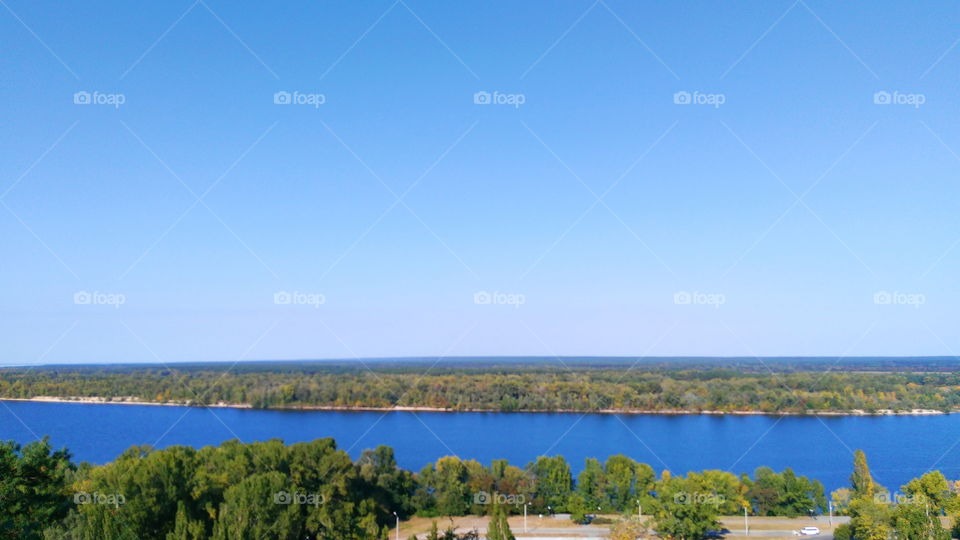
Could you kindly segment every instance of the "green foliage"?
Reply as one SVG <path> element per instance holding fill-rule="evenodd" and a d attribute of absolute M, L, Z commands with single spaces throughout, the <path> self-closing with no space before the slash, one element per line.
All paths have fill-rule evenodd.
<path fill-rule="evenodd" d="M 850 526 L 851 537 L 856 540 L 888 540 L 893 531 L 891 510 L 888 504 L 877 502 L 870 498 L 857 498 L 850 503 L 849 512 L 851 517 Z"/>
<path fill-rule="evenodd" d="M 0 539 L 42 539 L 44 529 L 57 523 L 66 516 L 70 506 L 66 486 L 67 480 L 75 468 L 71 463 L 69 453 L 65 450 L 52 451 L 49 440 L 45 438 L 23 446 L 10 442 L 0 442 Z"/>
<path fill-rule="evenodd" d="M 873 368 L 870 372 L 832 371 L 824 375 L 814 360 L 795 366 L 777 364 L 776 384 L 771 384 L 771 373 L 743 361 L 717 368 L 690 361 L 666 365 L 646 363 L 624 371 L 625 365 L 568 362 L 562 370 L 544 363 L 512 363 L 493 370 L 461 362 L 456 365 L 436 365 L 425 376 L 423 366 L 413 362 L 402 365 L 373 363 L 370 369 L 331 363 L 266 363 L 237 366 L 225 375 L 219 367 L 203 364 L 169 367 L 143 366 L 0 368 L 0 395 L 14 399 L 42 396 L 81 397 L 203 405 L 215 403 L 244 404 L 259 408 L 416 406 L 455 410 L 578 411 L 623 410 L 646 411 L 760 411 L 765 412 L 864 411 L 928 409 L 947 411 L 960 408 L 960 372 L 931 369 L 929 373 L 902 373 L 886 371 L 891 366 L 863 364 L 841 366 L 848 370 Z"/>
<path fill-rule="evenodd" d="M 924 505 L 928 511 L 938 515 L 955 510 L 957 506 L 957 494 L 950 489 L 948 481 L 940 471 L 931 471 L 918 478 L 913 479 L 901 488 L 911 504 Z"/>
<path fill-rule="evenodd" d="M 899 540 L 950 540 L 950 532 L 944 529 L 936 513 L 932 512 L 925 504 L 919 504 L 912 502 L 905 502 L 897 505 L 893 513 L 893 527 Z"/>
<path fill-rule="evenodd" d="M 604 465 L 604 473 L 606 481 L 604 499 L 602 505 L 618 512 L 629 512 L 636 506 L 638 500 L 642 503 L 649 503 L 653 498 L 648 494 L 653 490 L 655 481 L 655 473 L 649 465 L 639 463 L 628 457 L 621 455 L 615 455 L 608 458 Z"/>
<path fill-rule="evenodd" d="M 536 487 L 536 493 L 534 499 L 534 510 L 541 512 L 551 510 L 555 513 L 568 511 L 567 502 L 573 489 L 573 480 L 570 467 L 563 456 L 550 457 L 546 456 L 540 456 L 526 468 L 532 473 Z"/>
<path fill-rule="evenodd" d="M 500 505 L 495 505 L 493 512 L 489 521 L 486 536 L 487 540 L 515 540 L 508 523 L 506 513 Z"/>
<path fill-rule="evenodd" d="M 606 474 L 603 467 L 597 459 L 593 458 L 586 458 L 585 462 L 585 466 L 578 476 L 577 481 L 577 491 L 581 496 L 585 505 L 592 511 L 602 510 L 604 506 L 609 506 L 607 503 L 607 481 Z"/>
<path fill-rule="evenodd" d="M 824 512 L 827 506 L 823 485 L 818 481 L 811 481 L 805 476 L 797 476 L 789 467 L 779 474 L 766 467 L 760 467 L 754 473 L 754 478 L 746 492 L 746 496 L 756 515 L 765 516 L 782 516 L 793 517 Z"/>
<path fill-rule="evenodd" d="M 833 532 L 834 540 L 851 540 L 851 528 L 849 524 L 845 523 L 844 524 L 840 524 L 835 527 Z"/>
<path fill-rule="evenodd" d="M 873 497 L 877 492 L 877 487 L 874 482 L 867 463 L 865 453 L 859 449 L 854 452 L 854 470 L 851 476 L 851 481 L 854 498 Z"/>
<path fill-rule="evenodd" d="M 847 515 L 850 503 L 854 493 L 848 488 L 839 488 L 831 493 L 831 501 L 834 515 Z"/>
<path fill-rule="evenodd" d="M 224 491 L 224 499 L 220 506 L 212 537 L 216 540 L 258 540 L 262 538 L 274 538 L 292 540 L 302 537 L 303 519 L 300 505 L 288 504 L 275 504 L 274 494 L 288 492 L 289 487 L 285 476 L 277 471 L 252 475 Z"/>
<path fill-rule="evenodd" d="M 568 464 L 561 456 L 541 456 L 523 470 L 497 459 L 487 467 L 475 461 L 444 456 L 415 475 L 398 467 L 392 449 L 383 446 L 363 452 L 355 462 L 329 438 L 310 442 L 285 445 L 279 440 L 245 444 L 235 440 L 199 450 L 176 446 L 161 450 L 133 446 L 108 465 L 74 467 L 66 451 L 53 452 L 46 440 L 23 446 L 0 442 L 0 539 L 55 540 L 134 539 L 157 540 L 243 539 L 380 540 L 389 537 L 397 515 L 403 520 L 415 513 L 449 516 L 490 512 L 487 536 L 492 540 L 513 540 L 507 517 L 529 503 L 531 509 L 549 507 L 570 512 L 572 521 L 584 523 L 599 509 L 633 514 L 639 499 L 658 536 L 672 540 L 700 540 L 708 530 L 719 528 L 718 515 L 738 514 L 746 507 L 761 515 L 795 516 L 825 508 L 823 485 L 786 469 L 779 473 L 761 466 L 752 477 L 713 470 L 674 476 L 665 470 L 658 481 L 650 467 L 618 454 L 603 461 L 588 459 L 576 485 L 572 481 Z M 842 540 L 950 540 L 939 517 L 956 513 L 958 502 L 949 482 L 936 470 L 904 484 L 903 494 L 892 499 L 871 478 L 864 453 L 854 454 L 853 490 L 838 490 L 832 496 L 843 503 L 852 520 L 834 532 Z M 648 525 L 632 518 L 616 524 L 611 532 L 625 538 L 645 532 Z M 439 540 L 476 540 L 476 531 L 458 535 L 451 527 L 441 533 L 434 524 L 428 538 Z"/>
<path fill-rule="evenodd" d="M 590 508 L 583 494 L 579 492 L 573 492 L 570 496 L 566 505 L 571 519 L 575 523 L 584 524 L 588 521 L 587 516 L 590 512 Z"/>
<path fill-rule="evenodd" d="M 425 466 L 418 475 L 417 502 L 421 515 L 442 515 L 449 516 L 466 514 L 467 510 L 471 503 L 472 497 L 468 487 L 469 474 L 468 469 L 464 462 L 457 457 L 447 456 L 439 459 L 436 463 Z"/>
<path fill-rule="evenodd" d="M 888 540 L 894 531 L 894 515 L 884 488 L 875 483 L 870 472 L 865 453 L 861 450 L 856 450 L 854 454 L 854 468 L 851 478 L 852 489 L 850 502 L 846 512 L 851 516 L 850 524 L 850 536 L 855 540 Z"/>
<path fill-rule="evenodd" d="M 414 487 L 411 473 L 397 469 L 391 450 L 382 447 L 365 455 L 355 463 L 328 438 L 285 446 L 279 441 L 245 444 L 234 441 L 196 451 L 185 447 L 172 447 L 158 451 L 134 447 L 109 464 L 94 468 L 76 480 L 73 487 L 77 492 L 121 497 L 120 504 L 80 504 L 65 523 L 62 537 L 81 538 L 135 538 L 167 540 L 270 538 L 358 539 L 377 538 L 390 525 L 395 510 L 404 518 L 412 508 L 410 498 Z"/>
<path fill-rule="evenodd" d="M 714 492 L 708 479 L 703 474 L 690 473 L 685 477 L 665 475 L 656 486 L 657 498 L 654 513 L 655 528 L 660 537 L 669 539 L 686 540 L 700 540 L 708 530 L 719 528 L 718 515 L 718 506 L 721 502 Z"/>
<path fill-rule="evenodd" d="M 713 499 L 713 503 L 718 513 L 722 515 L 738 515 L 747 504 L 744 498 L 745 487 L 735 475 L 727 471 L 713 470 L 704 470 L 699 475 L 705 488 L 708 499 Z"/>

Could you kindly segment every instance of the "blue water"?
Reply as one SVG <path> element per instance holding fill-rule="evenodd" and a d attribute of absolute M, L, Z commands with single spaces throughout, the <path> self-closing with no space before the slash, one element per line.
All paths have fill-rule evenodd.
<path fill-rule="evenodd" d="M 382 444 L 394 446 L 400 466 L 415 470 L 445 454 L 488 463 L 494 458 L 505 458 L 520 467 L 541 454 L 563 454 L 578 472 L 587 456 L 604 458 L 618 452 L 651 465 L 656 470 L 668 469 L 676 473 L 710 468 L 749 473 L 764 464 L 778 470 L 790 466 L 797 472 L 821 480 L 830 491 L 847 484 L 852 465 L 852 449 L 865 449 L 875 478 L 887 487 L 896 488 L 933 467 L 955 480 L 960 477 L 960 415 L 879 417 L 849 417 L 689 416 L 514 413 L 304 412 L 119 405 L 1 402 L 0 407 L 0 438 L 28 442 L 36 436 L 50 435 L 55 447 L 67 446 L 77 460 L 105 464 L 134 443 L 164 447 L 178 444 L 199 447 L 237 438 L 245 442 L 278 438 L 290 443 L 331 436 L 355 458 L 363 449 Z"/>

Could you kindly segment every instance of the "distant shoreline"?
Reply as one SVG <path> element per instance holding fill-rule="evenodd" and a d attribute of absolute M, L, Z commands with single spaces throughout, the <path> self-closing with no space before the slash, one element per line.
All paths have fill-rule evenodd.
<path fill-rule="evenodd" d="M 509 411 L 485 409 L 456 409 L 436 407 L 414 406 L 375 407 L 370 406 L 295 405 L 297 406 L 275 406 L 259 409 L 267 411 L 331 411 L 354 412 L 433 412 L 456 413 L 545 413 L 568 414 L 616 414 L 673 416 L 688 415 L 737 416 L 926 416 L 950 414 L 957 411 L 946 412 L 930 409 L 914 409 L 907 411 L 895 411 L 887 409 L 871 412 L 860 410 L 843 411 L 779 412 L 745 411 L 685 410 L 607 409 L 588 411 L 569 409 L 544 410 L 536 409 L 514 410 Z M 37 396 L 32 398 L 0 398 L 0 401 L 10 401 L 44 403 L 163 406 L 180 407 L 254 409 L 251 404 L 219 402 L 208 404 L 196 404 L 184 402 L 167 402 L 147 401 L 129 397 L 109 399 L 98 397 L 69 397 Z"/>

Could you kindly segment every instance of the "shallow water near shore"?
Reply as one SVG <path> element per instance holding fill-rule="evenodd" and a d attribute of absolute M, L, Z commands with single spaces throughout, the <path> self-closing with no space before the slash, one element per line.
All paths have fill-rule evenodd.
<path fill-rule="evenodd" d="M 280 438 L 289 443 L 331 436 L 355 458 L 364 449 L 382 444 L 394 447 L 400 466 L 415 470 L 445 454 L 487 463 L 501 457 L 521 467 L 540 454 L 563 454 L 577 473 L 586 457 L 604 458 L 618 452 L 651 465 L 656 470 L 668 469 L 676 473 L 710 468 L 749 473 L 762 464 L 778 470 L 787 467 L 822 481 L 829 491 L 847 485 L 852 465 L 852 449 L 865 449 L 876 480 L 893 490 L 931 468 L 940 469 L 950 479 L 960 478 L 960 415 L 902 416 L 747 416 L 623 414 L 330 411 L 276 411 L 245 409 L 135 405 L 113 406 L 95 404 L 4 401 L 0 409 L 0 438 L 26 443 L 38 436 L 49 435 L 55 447 L 67 446 L 78 462 L 107 463 L 135 443 L 164 447 L 177 444 L 201 447 L 237 437 L 245 442 Z"/>

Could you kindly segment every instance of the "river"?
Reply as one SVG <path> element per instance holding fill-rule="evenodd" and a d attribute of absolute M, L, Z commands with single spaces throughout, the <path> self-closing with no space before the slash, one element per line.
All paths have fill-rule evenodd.
<path fill-rule="evenodd" d="M 0 439 L 26 442 L 47 434 L 56 447 L 66 446 L 78 461 L 106 463 L 134 444 L 206 446 L 234 438 L 247 442 L 279 438 L 289 443 L 331 436 L 355 458 L 364 449 L 383 444 L 394 447 L 400 466 L 415 470 L 446 454 L 488 463 L 502 457 L 521 467 L 540 454 L 563 454 L 577 473 L 587 456 L 601 458 L 620 453 L 650 464 L 655 470 L 670 469 L 673 473 L 717 468 L 741 474 L 764 464 L 778 470 L 787 467 L 822 481 L 829 491 L 847 485 L 852 465 L 851 450 L 861 448 L 866 452 L 876 481 L 894 489 L 931 468 L 942 470 L 951 480 L 960 477 L 960 415 L 799 417 L 795 416 L 635 415 L 552 413 L 505 413 L 278 411 L 222 408 L 212 409 L 166 406 L 53 403 L 4 401 L 0 407 Z"/>

